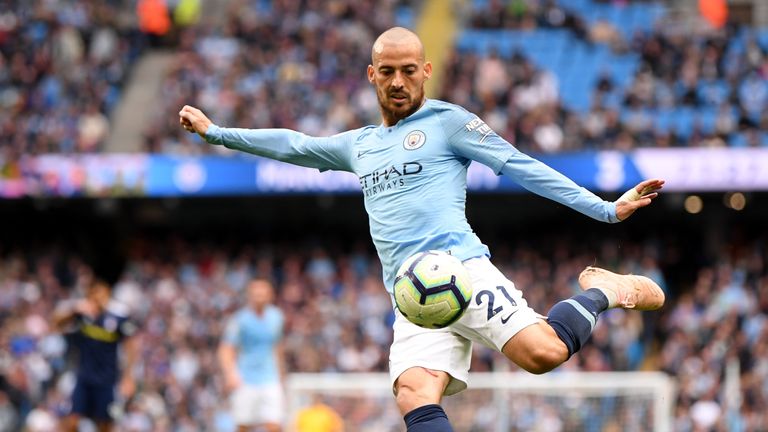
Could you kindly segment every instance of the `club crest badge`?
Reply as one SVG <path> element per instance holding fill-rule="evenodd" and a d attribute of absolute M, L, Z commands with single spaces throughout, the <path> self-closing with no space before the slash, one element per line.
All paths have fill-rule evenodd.
<path fill-rule="evenodd" d="M 405 138 L 403 145 L 406 150 L 415 150 L 421 147 L 425 144 L 426 139 L 426 135 L 422 131 L 416 130 L 417 131 L 410 132 Z"/>
<path fill-rule="evenodd" d="M 107 317 L 104 322 L 103 328 L 105 328 L 108 332 L 112 332 L 116 331 L 117 327 L 117 322 L 114 318 L 110 317 Z"/>

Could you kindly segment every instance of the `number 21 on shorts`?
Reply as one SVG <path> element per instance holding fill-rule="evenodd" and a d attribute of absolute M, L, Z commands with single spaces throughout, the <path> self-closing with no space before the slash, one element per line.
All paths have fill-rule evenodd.
<path fill-rule="evenodd" d="M 496 296 L 493 290 L 482 290 L 477 293 L 475 297 L 475 302 L 480 307 L 483 303 L 487 303 L 487 320 L 489 321 L 498 314 L 504 312 L 505 308 L 505 304 L 496 305 Z M 496 291 L 501 293 L 508 304 L 511 312 L 501 318 L 502 324 L 506 324 L 513 315 L 518 311 L 517 306 L 517 302 L 511 297 L 506 288 L 502 285 L 496 285 Z M 505 303 L 503 299 L 499 303 Z"/>

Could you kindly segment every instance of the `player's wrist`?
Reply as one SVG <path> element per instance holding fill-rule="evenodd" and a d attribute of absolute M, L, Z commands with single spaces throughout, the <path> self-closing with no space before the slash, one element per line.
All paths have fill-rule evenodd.
<path fill-rule="evenodd" d="M 620 213 L 617 205 L 619 201 L 604 201 L 605 210 L 604 222 L 611 223 L 617 223 L 623 221 L 620 217 Z"/>
<path fill-rule="evenodd" d="M 220 127 L 211 122 L 206 126 L 205 130 L 200 133 L 200 136 L 207 142 L 211 144 L 221 144 L 218 139 L 220 132 Z"/>

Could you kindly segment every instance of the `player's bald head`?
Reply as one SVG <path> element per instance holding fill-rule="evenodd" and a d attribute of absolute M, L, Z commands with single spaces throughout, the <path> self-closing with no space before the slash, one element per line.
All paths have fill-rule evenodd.
<path fill-rule="evenodd" d="M 380 35 L 373 44 L 372 53 L 372 64 L 376 64 L 379 57 L 387 48 L 396 47 L 402 49 L 414 50 L 418 52 L 419 58 L 423 63 L 425 59 L 424 47 L 420 39 L 414 32 L 402 27 L 394 27 L 387 30 Z"/>
<path fill-rule="evenodd" d="M 381 34 L 376 40 L 372 49 L 372 60 L 367 69 L 368 81 L 375 86 L 384 124 L 391 125 L 417 111 L 424 103 L 426 99 L 424 88 L 424 82 L 431 76 L 432 66 L 425 58 L 423 44 L 417 35 L 411 31 L 401 27 L 394 27 Z"/>

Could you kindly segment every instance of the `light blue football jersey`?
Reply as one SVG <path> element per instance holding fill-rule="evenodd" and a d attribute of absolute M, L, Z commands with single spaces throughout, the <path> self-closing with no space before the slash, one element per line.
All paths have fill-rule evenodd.
<path fill-rule="evenodd" d="M 438 100 L 428 99 L 418 111 L 393 126 L 368 126 L 329 137 L 319 138 L 284 129 L 264 129 L 258 130 L 222 128 L 211 124 L 206 135 L 207 142 L 295 164 L 325 170 L 341 170 L 355 173 L 359 178 L 370 225 L 370 232 L 382 264 L 384 283 L 391 294 L 397 268 L 411 255 L 424 250 L 445 250 L 462 260 L 484 255 L 490 256 L 489 251 L 472 230 L 466 219 L 465 212 L 467 169 L 472 161 L 480 162 L 499 174 L 507 175 L 528 190 L 568 206 L 598 220 L 617 223 L 614 203 L 605 201 L 539 161 L 522 153 L 488 127 L 481 119 L 459 106 Z"/>
<path fill-rule="evenodd" d="M 233 315 L 226 324 L 223 335 L 223 341 L 234 346 L 237 350 L 237 361 L 238 371 L 244 383 L 250 385 L 261 385 L 278 383 L 280 379 L 278 366 L 276 362 L 275 347 L 282 339 L 284 319 L 282 312 L 276 307 L 268 305 L 261 315 L 257 314 L 250 308 L 242 308 Z"/>

